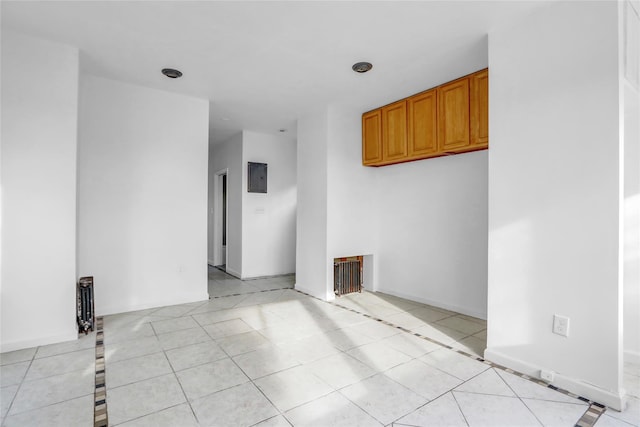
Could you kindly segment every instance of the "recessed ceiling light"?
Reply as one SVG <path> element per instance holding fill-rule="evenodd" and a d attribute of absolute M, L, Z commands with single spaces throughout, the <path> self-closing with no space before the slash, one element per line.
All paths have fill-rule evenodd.
<path fill-rule="evenodd" d="M 179 70 L 168 68 L 164 68 L 166 69 L 162 69 L 162 73 L 166 76 L 173 79 L 181 77 L 183 74 Z"/>
<path fill-rule="evenodd" d="M 230 121 L 230 118 L 224 117 L 220 119 L 223 121 Z"/>
<path fill-rule="evenodd" d="M 355 72 L 362 73 L 364 73 L 372 69 L 372 64 L 368 62 L 358 62 L 353 65 L 352 68 Z"/>
<path fill-rule="evenodd" d="M 283 133 L 286 132 L 286 129 L 279 129 L 279 132 Z"/>

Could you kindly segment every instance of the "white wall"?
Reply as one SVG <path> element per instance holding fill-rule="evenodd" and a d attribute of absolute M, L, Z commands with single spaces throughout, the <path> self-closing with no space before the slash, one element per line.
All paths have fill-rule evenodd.
<path fill-rule="evenodd" d="M 619 273 L 620 174 L 617 4 L 613 2 L 562 2 L 548 6 L 489 35 L 490 101 L 489 199 L 488 342 L 486 358 L 536 377 L 542 368 L 557 372 L 555 384 L 618 409 L 621 405 L 621 280 Z M 570 336 L 565 338 L 551 332 L 554 313 L 570 317 Z"/>
<path fill-rule="evenodd" d="M 95 276 L 95 304 L 98 315 L 207 299 L 207 190 L 208 102 L 202 100 L 86 75 L 81 82 L 81 92 L 78 163 L 78 274 Z"/>
<path fill-rule="evenodd" d="M 78 49 L 16 34 L 2 29 L 2 129 L 1 133 L 2 231 L 1 335 L 0 348 L 1 352 L 76 338 L 75 312 L 76 184 L 76 165 L 79 61 Z"/>
<path fill-rule="evenodd" d="M 216 189 L 215 174 L 222 171 L 227 170 L 227 220 L 226 271 L 237 277 L 241 277 L 242 267 L 242 194 L 243 188 L 242 149 L 243 133 L 238 133 L 225 142 L 211 146 L 209 162 L 209 214 L 210 218 L 209 237 L 209 259 L 217 263 L 217 259 L 222 259 L 216 255 L 215 245 L 221 244 L 222 236 L 216 234 L 214 224 L 216 219 L 220 221 L 221 211 L 216 212 L 220 207 L 216 206 L 215 187 Z"/>
<path fill-rule="evenodd" d="M 327 229 L 327 159 L 328 113 L 325 111 L 300 118 L 297 125 L 297 202 L 296 237 L 296 289 L 324 299 L 332 299 L 333 293 L 327 289 L 328 278 Z"/>
<path fill-rule="evenodd" d="M 640 88 L 637 83 L 640 79 L 638 66 L 640 53 L 640 10 L 634 12 L 631 1 L 625 1 L 622 17 L 626 22 L 622 46 L 626 51 L 623 56 L 625 58 L 624 67 L 626 79 L 623 80 L 624 102 L 624 223 L 625 230 L 624 237 L 624 342 L 625 360 L 634 361 L 640 364 Z"/>
<path fill-rule="evenodd" d="M 242 132 L 242 154 L 242 278 L 269 276 L 292 273 L 295 271 L 296 233 L 296 141 L 286 135 L 272 135 L 247 131 Z M 267 163 L 267 193 L 251 193 L 247 191 L 248 162 Z"/>
<path fill-rule="evenodd" d="M 377 254 L 378 226 L 376 168 L 362 167 L 362 154 L 361 111 L 345 107 L 331 106 L 328 110 L 327 163 L 327 254 L 326 262 L 328 268 L 327 279 L 328 292 L 333 292 L 333 258 L 363 255 L 374 255 L 374 267 Z M 377 274 L 373 274 L 373 283 L 365 283 L 365 288 L 372 290 L 376 288 Z"/>
<path fill-rule="evenodd" d="M 486 319 L 487 285 L 487 150 L 432 159 L 378 168 L 378 189 L 379 239 L 378 254 L 379 290 L 388 293 Z"/>

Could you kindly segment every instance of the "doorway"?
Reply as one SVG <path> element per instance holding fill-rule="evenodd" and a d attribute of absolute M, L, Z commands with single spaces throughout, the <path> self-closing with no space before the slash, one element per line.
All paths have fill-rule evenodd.
<path fill-rule="evenodd" d="M 214 229 L 214 266 L 221 270 L 226 271 L 227 263 L 227 256 L 228 252 L 227 247 L 228 223 L 228 184 L 227 182 L 228 170 L 226 169 L 216 173 L 214 193 L 215 224 Z"/>

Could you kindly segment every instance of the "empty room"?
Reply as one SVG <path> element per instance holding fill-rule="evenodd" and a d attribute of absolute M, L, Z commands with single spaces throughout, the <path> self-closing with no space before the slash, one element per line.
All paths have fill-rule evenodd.
<path fill-rule="evenodd" d="M 640 1 L 4 1 L 0 2 L 1 46 L 0 233 L 0 426 L 495 426 L 640 427 Z"/>

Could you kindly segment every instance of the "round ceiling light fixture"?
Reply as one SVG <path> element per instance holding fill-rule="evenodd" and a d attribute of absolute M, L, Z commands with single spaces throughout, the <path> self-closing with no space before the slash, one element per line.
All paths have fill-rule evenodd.
<path fill-rule="evenodd" d="M 166 76 L 173 79 L 181 77 L 183 74 L 179 70 L 168 68 L 164 68 L 166 69 L 162 69 L 162 73 Z"/>
<path fill-rule="evenodd" d="M 352 67 L 353 70 L 358 73 L 364 73 L 372 69 L 372 64 L 368 62 L 356 62 Z"/>

